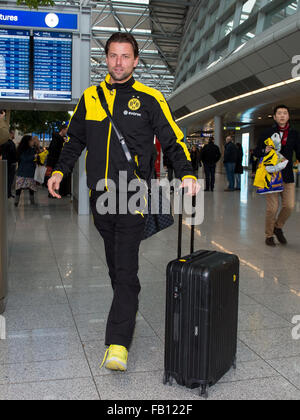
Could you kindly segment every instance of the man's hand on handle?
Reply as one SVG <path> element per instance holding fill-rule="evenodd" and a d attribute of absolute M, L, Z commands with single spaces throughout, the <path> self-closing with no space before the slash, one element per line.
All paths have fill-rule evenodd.
<path fill-rule="evenodd" d="M 187 195 L 197 195 L 200 189 L 200 186 L 198 182 L 193 178 L 185 178 L 182 183 L 180 187 L 180 188 L 184 189 L 187 188 Z"/>
<path fill-rule="evenodd" d="M 59 191 L 60 184 L 63 178 L 61 174 L 57 173 L 51 176 L 51 177 L 48 181 L 48 190 L 51 195 L 56 198 L 60 199 L 62 197 L 55 191 Z"/>

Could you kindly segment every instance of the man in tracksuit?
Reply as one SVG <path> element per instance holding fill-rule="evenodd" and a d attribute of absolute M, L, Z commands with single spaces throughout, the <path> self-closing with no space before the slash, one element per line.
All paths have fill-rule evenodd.
<path fill-rule="evenodd" d="M 116 214 L 99 214 L 97 210 L 97 200 L 103 192 L 96 190 L 98 181 L 104 180 L 105 190 L 109 191 L 110 179 L 118 185 L 119 171 L 131 172 L 122 147 L 100 102 L 96 85 L 86 89 L 77 106 L 69 125 L 68 132 L 69 139 L 66 143 L 54 172 L 48 183 L 49 191 L 54 197 L 61 198 L 56 192 L 63 177 L 70 173 L 76 161 L 85 147 L 87 148 L 86 166 L 88 187 L 91 189 L 90 202 L 95 224 L 104 240 L 107 261 L 114 294 L 113 300 L 107 323 L 105 343 L 109 346 L 104 359 L 106 368 L 123 371 L 127 369 L 128 349 L 131 343 L 134 330 L 140 289 L 138 275 L 138 252 L 144 229 L 144 216 L 138 213 Z M 130 34 L 115 33 L 106 43 L 106 60 L 109 74 L 101 84 L 110 112 L 126 140 L 127 146 L 139 169 L 139 175 L 146 180 L 150 178 L 154 135 L 158 137 L 164 151 L 172 161 L 177 178 L 182 178 L 182 187 L 188 188 L 188 194 L 196 194 L 199 188 L 191 166 L 189 153 L 183 141 L 183 134 L 174 121 L 165 98 L 159 91 L 149 88 L 134 80 L 132 75 L 138 64 L 139 54 L 137 42 Z"/>

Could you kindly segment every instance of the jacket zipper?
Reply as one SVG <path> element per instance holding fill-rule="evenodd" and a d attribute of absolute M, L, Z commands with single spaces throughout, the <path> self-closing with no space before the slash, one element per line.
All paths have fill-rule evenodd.
<path fill-rule="evenodd" d="M 109 129 L 107 143 L 107 154 L 106 161 L 105 180 L 105 186 L 107 191 L 109 191 L 108 188 L 108 172 L 109 164 L 110 146 L 112 130 L 112 125 L 110 122 L 109 127 Z M 111 93 L 111 96 L 115 96 L 113 98 L 112 106 L 109 105 L 111 104 L 108 104 L 108 106 L 112 116 L 113 116 L 113 111 L 114 103 L 116 95 L 116 91 L 114 89 Z"/>

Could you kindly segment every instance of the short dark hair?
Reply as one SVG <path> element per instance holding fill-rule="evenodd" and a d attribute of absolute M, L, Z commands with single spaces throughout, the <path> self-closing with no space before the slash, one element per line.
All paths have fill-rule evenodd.
<path fill-rule="evenodd" d="M 274 113 L 273 115 L 275 116 L 278 110 L 281 109 L 286 109 L 289 113 L 290 115 L 290 111 L 289 109 L 286 105 L 282 104 L 277 106 L 274 108 Z"/>
<path fill-rule="evenodd" d="M 105 52 L 107 56 L 108 54 L 110 45 L 112 42 L 125 43 L 129 43 L 133 46 L 134 56 L 136 59 L 139 55 L 139 49 L 138 44 L 135 38 L 129 33 L 124 33 L 118 32 L 116 33 L 115 33 L 110 37 L 106 43 L 105 48 Z"/>

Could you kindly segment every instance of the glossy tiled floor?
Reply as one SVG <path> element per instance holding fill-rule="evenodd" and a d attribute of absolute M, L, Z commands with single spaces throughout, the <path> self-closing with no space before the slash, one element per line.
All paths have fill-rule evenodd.
<path fill-rule="evenodd" d="M 9 202 L 9 272 L 10 292 L 6 313 L 7 339 L 0 342 L 0 399 L 199 399 L 197 390 L 188 390 L 175 384 L 171 387 L 162 385 L 164 338 L 165 269 L 168 260 L 176 258 L 177 226 L 141 244 L 140 277 L 142 288 L 137 325 L 126 375 L 98 369 L 104 353 L 104 328 L 112 294 L 104 258 L 103 244 L 89 217 L 78 217 L 72 210 L 69 200 L 48 200 L 46 192 L 41 190 L 38 194 L 39 205 L 34 208 L 29 205 L 29 198 L 23 199 L 18 209 Z M 264 246 L 264 198 L 256 197 L 244 175 L 242 192 L 224 193 L 225 180 L 220 175 L 215 193 L 205 193 L 205 220 L 196 234 L 196 247 L 230 251 L 238 254 L 241 260 L 239 338 L 237 370 L 229 372 L 217 385 L 210 389 L 209 399 L 300 399 L 300 340 L 292 339 L 292 318 L 300 313 L 300 281 L 299 274 L 300 230 L 299 226 L 300 206 L 300 190 L 297 191 L 297 207 L 285 230 L 290 244 L 271 249 Z M 188 245 L 188 229 L 184 227 L 184 244 Z"/>

